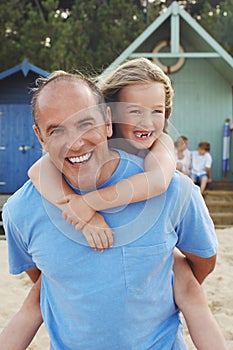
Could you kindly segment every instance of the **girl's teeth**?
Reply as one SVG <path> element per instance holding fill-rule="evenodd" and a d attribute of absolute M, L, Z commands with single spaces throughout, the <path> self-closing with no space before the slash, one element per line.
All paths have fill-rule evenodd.
<path fill-rule="evenodd" d="M 151 132 L 149 133 L 135 133 L 136 136 L 140 138 L 146 138 L 151 136 Z"/>

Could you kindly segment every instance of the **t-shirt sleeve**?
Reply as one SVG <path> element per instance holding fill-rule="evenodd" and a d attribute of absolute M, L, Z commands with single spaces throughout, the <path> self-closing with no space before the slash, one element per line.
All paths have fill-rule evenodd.
<path fill-rule="evenodd" d="M 178 241 L 176 246 L 182 251 L 190 253 L 201 257 L 206 258 L 210 257 L 216 254 L 218 244 L 216 235 L 214 225 L 199 189 L 199 187 L 193 185 L 190 197 L 184 205 L 182 218 L 176 227 L 176 231 L 178 235 Z"/>
<path fill-rule="evenodd" d="M 206 153 L 206 168 L 211 168 L 212 162 L 212 156 L 208 153 Z"/>
<path fill-rule="evenodd" d="M 20 231 L 13 222 L 10 215 L 7 204 L 5 204 L 3 208 L 3 214 L 2 212 L 3 222 L 4 228 L 8 245 L 8 252 L 9 272 L 13 274 L 19 274 L 32 268 L 36 266 L 35 265 L 30 254 L 28 252 L 27 246 L 26 242 L 24 242 Z"/>

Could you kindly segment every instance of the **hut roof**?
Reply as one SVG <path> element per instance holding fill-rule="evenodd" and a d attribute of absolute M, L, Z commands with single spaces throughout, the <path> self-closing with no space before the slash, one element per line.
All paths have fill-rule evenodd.
<path fill-rule="evenodd" d="M 229 53 L 194 19 L 183 9 L 179 5 L 175 0 L 166 11 L 166 12 L 161 15 L 122 52 L 102 74 L 103 76 L 127 59 L 136 57 L 159 58 L 193 58 L 191 59 L 202 58 L 207 59 L 224 78 L 232 84 L 233 82 L 233 59 Z M 144 44 L 151 39 L 151 36 L 163 25 L 169 20 L 170 17 L 170 39 L 169 37 L 170 52 L 151 52 L 137 52 L 136 49 L 142 49 Z M 191 51 L 180 52 L 179 48 L 181 42 L 189 43 L 193 50 Z M 156 39 L 163 40 L 160 33 Z"/>
<path fill-rule="evenodd" d="M 45 77 L 49 75 L 50 74 L 46 71 L 34 65 L 29 63 L 27 59 L 25 58 L 22 63 L 7 70 L 1 73 L 0 74 L 0 80 L 4 79 L 7 77 L 19 72 L 19 71 L 23 71 L 22 72 L 25 77 L 27 76 L 29 71 L 31 71 L 41 76 Z"/>

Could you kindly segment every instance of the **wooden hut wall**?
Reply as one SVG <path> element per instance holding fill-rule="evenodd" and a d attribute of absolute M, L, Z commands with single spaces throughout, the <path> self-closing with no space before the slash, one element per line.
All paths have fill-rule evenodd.
<path fill-rule="evenodd" d="M 223 127 L 225 119 L 232 117 L 232 90 L 230 85 L 211 64 L 211 60 L 197 59 L 187 59 L 182 69 L 177 73 L 170 76 L 174 86 L 175 92 L 173 112 L 170 121 L 177 130 L 178 134 L 187 136 L 189 140 L 189 148 L 193 150 L 197 149 L 199 141 L 208 141 L 211 145 L 211 153 L 213 157 L 213 162 L 212 173 L 214 180 L 221 180 L 222 147 L 223 139 Z"/>

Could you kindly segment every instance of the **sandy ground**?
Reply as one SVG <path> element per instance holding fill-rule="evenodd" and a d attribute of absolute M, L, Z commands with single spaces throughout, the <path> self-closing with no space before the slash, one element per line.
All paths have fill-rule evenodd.
<path fill-rule="evenodd" d="M 229 346 L 229 349 L 233 349 L 233 299 L 232 295 L 233 283 L 233 228 L 226 228 L 228 229 L 216 230 L 219 241 L 219 248 L 217 264 L 215 270 L 206 280 L 203 286 L 206 293 L 209 305 L 223 332 Z M 1 240 L 0 243 L 0 332 L 17 310 L 23 301 L 31 286 L 27 276 L 23 274 L 19 276 L 12 276 L 8 273 L 7 260 L 7 244 L 5 240 Z M 33 350 L 44 350 L 49 349 L 49 340 L 44 326 L 42 326 L 28 349 Z M 188 348 L 191 350 L 195 349 L 192 343 L 185 327 L 185 332 Z"/>

